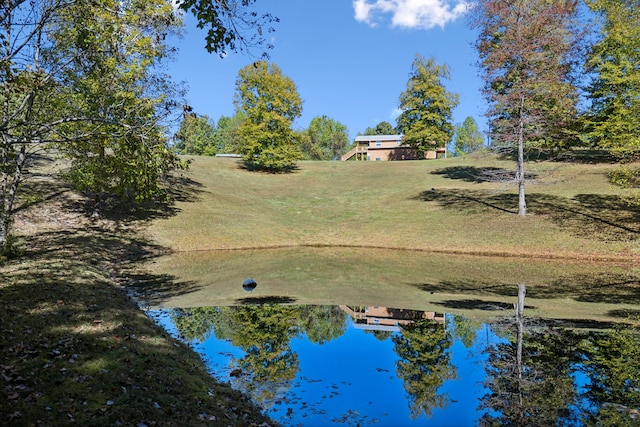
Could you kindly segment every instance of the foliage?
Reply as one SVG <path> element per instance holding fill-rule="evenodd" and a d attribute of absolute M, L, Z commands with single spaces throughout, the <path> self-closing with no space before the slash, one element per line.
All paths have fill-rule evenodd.
<path fill-rule="evenodd" d="M 588 386 L 587 395 L 596 410 L 589 416 L 587 425 L 640 425 L 640 420 L 631 418 L 632 413 L 638 414 L 638 409 L 640 405 L 640 372 L 637 368 L 640 364 L 640 335 L 637 327 L 617 326 L 608 334 L 599 334 L 587 342 L 585 352 L 586 356 L 585 369 L 590 379 Z"/>
<path fill-rule="evenodd" d="M 514 1 L 496 0 L 480 0 L 475 7 L 471 25 L 480 32 L 476 44 L 484 82 L 484 93 L 489 105 L 488 113 L 493 144 L 515 148 L 518 154 L 516 180 L 519 191 L 519 215 L 526 215 L 524 158 L 524 145 L 529 144 L 555 149 L 573 145 L 575 141 L 574 129 L 577 115 L 577 90 L 572 80 L 573 62 L 572 55 L 579 39 L 573 25 L 578 10 L 576 1 L 556 0 L 518 0 Z"/>
<path fill-rule="evenodd" d="M 588 2 L 592 11 L 599 15 L 602 20 L 600 31 L 600 39 L 592 46 L 587 64 L 587 71 L 593 74 L 593 81 L 587 89 L 592 109 L 586 117 L 587 140 L 591 143 L 609 150 L 623 159 L 637 159 L 640 155 L 640 68 L 638 64 L 640 60 L 640 9 L 637 1 L 629 0 L 594 0 Z"/>
<path fill-rule="evenodd" d="M 406 90 L 400 95 L 399 106 L 402 112 L 397 119 L 397 129 L 404 134 L 404 142 L 422 153 L 448 144 L 454 134 L 454 127 L 452 123 L 452 111 L 458 104 L 458 95 L 448 92 L 441 80 L 450 78 L 449 68 L 445 65 L 438 65 L 433 58 L 426 59 L 420 55 L 416 55 L 413 63 Z"/>
<path fill-rule="evenodd" d="M 326 116 L 320 116 L 312 119 L 306 132 L 306 138 L 303 139 L 302 150 L 306 158 L 310 160 L 333 160 L 338 159 L 345 152 L 348 145 L 348 131 L 345 125 L 337 121 Z"/>
<path fill-rule="evenodd" d="M 459 315 L 452 315 L 453 319 L 454 335 L 461 340 L 465 348 L 471 348 L 474 343 L 481 325 L 478 321 L 471 320 Z"/>
<path fill-rule="evenodd" d="M 297 159 L 301 159 L 301 152 L 299 146 L 295 144 L 294 134 L 291 128 L 293 121 L 301 115 L 302 107 L 302 101 L 292 80 L 284 75 L 278 66 L 261 60 L 248 65 L 240 70 L 236 82 L 236 89 L 235 100 L 237 110 L 244 112 L 247 117 L 240 125 L 238 130 L 242 140 L 239 152 L 243 155 L 243 159 L 250 168 L 262 169 L 275 172 L 285 170 L 292 167 Z"/>
<path fill-rule="evenodd" d="M 488 350 L 489 356 L 487 366 L 487 387 L 489 391 L 481 400 L 480 408 L 491 410 L 483 415 L 480 425 L 487 426 L 510 425 L 521 426 L 558 425 L 575 425 L 578 414 L 574 411 L 578 398 L 573 376 L 579 357 L 577 349 L 579 338 L 568 331 L 558 330 L 543 327 L 539 330 L 531 330 L 524 333 L 522 347 L 522 361 L 518 364 L 516 334 L 512 331 L 508 341 L 491 346 Z"/>
<path fill-rule="evenodd" d="M 456 371 L 450 360 L 449 348 L 452 344 L 451 336 L 444 326 L 427 319 L 421 319 L 407 325 L 403 325 L 399 334 L 393 336 L 394 350 L 400 359 L 397 363 L 397 374 L 404 382 L 404 387 L 410 398 L 410 409 L 412 418 L 416 418 L 424 414 L 429 418 L 435 408 L 441 409 L 448 405 L 447 396 L 437 393 L 440 387 L 445 381 L 456 378 Z"/>
<path fill-rule="evenodd" d="M 363 135 L 393 135 L 397 134 L 397 130 L 393 126 L 393 125 L 386 121 L 382 121 L 373 128 L 369 127 L 364 131 Z"/>
<path fill-rule="evenodd" d="M 214 144 L 220 153 L 237 153 L 241 144 L 241 138 L 238 129 L 247 116 L 242 112 L 237 111 L 233 116 L 221 116 L 218 121 L 213 138 L 214 140 Z"/>
<path fill-rule="evenodd" d="M 469 116 L 464 121 L 461 125 L 456 126 L 454 139 L 455 155 L 461 155 L 470 153 L 482 147 L 484 140 L 483 136 L 480 132 L 477 124 L 474 118 Z"/>
<path fill-rule="evenodd" d="M 170 114 L 173 106 L 171 84 L 167 77 L 154 70 L 170 53 L 163 41 L 165 35 L 173 31 L 179 23 L 170 4 L 162 0 L 149 1 L 135 0 L 120 2 L 113 0 L 102 0 L 89 5 L 81 2 L 60 13 L 49 36 L 56 41 L 56 49 L 50 52 L 51 62 L 57 64 L 71 60 L 61 74 L 60 104 L 66 117 L 88 117 L 88 120 L 69 121 L 58 129 L 67 136 L 56 145 L 71 159 L 71 170 L 67 176 L 77 189 L 95 194 L 94 213 L 99 214 L 105 195 L 116 195 L 119 199 L 139 202 L 151 200 L 161 194 L 160 177 L 169 170 L 180 165 L 177 158 L 167 147 L 162 121 Z"/>
<path fill-rule="evenodd" d="M 199 116 L 193 114 L 185 113 L 179 129 L 174 138 L 176 142 L 173 147 L 178 154 L 201 155 L 214 155 L 219 151 L 214 139 L 216 131 L 215 124 L 211 122 L 207 115 Z"/>
<path fill-rule="evenodd" d="M 299 322 L 299 326 L 305 333 L 310 342 L 320 344 L 324 344 L 340 337 L 346 332 L 346 320 L 347 314 L 337 306 L 325 305 L 319 305 L 315 306 L 305 306 L 301 307 L 301 316 Z"/>
<path fill-rule="evenodd" d="M 232 52 L 241 51 L 250 51 L 254 48 L 260 48 L 265 49 L 262 54 L 263 58 L 268 58 L 267 50 L 272 49 L 272 45 L 265 42 L 264 35 L 275 31 L 271 25 L 280 20 L 268 13 L 259 13 L 249 8 L 256 0 L 242 0 L 238 2 L 231 2 L 216 0 L 184 0 L 178 3 L 179 8 L 186 11 L 191 11 L 198 21 L 197 27 L 202 29 L 208 27 L 205 39 L 206 43 L 205 47 L 209 53 L 216 52 L 222 57 L 226 56 L 228 47 Z M 258 34 L 249 34 L 254 31 Z"/>

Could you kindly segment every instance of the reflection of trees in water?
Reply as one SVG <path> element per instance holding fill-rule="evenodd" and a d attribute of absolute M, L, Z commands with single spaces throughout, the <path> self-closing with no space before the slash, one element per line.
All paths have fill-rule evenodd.
<path fill-rule="evenodd" d="M 219 339 L 228 341 L 245 352 L 243 358 L 233 361 L 235 369 L 231 372 L 232 380 L 238 388 L 248 393 L 256 400 L 268 406 L 282 392 L 290 388 L 291 383 L 297 374 L 299 366 L 298 355 L 290 347 L 291 340 L 304 332 L 311 342 L 322 344 L 339 337 L 344 333 L 346 326 L 346 314 L 336 306 L 291 306 L 271 304 L 228 307 L 208 307 L 174 310 L 172 315 L 174 323 L 183 338 L 204 341 L 213 333 Z"/>
<path fill-rule="evenodd" d="M 587 395 L 592 404 L 594 409 L 588 412 L 584 423 L 588 425 L 621 426 L 640 426 L 640 332 L 637 327 L 617 326 L 612 332 L 595 335 L 584 343 L 584 368 L 591 381 L 587 388 Z"/>
<path fill-rule="evenodd" d="M 444 394 L 438 394 L 438 390 L 444 382 L 456 378 L 456 371 L 450 360 L 450 355 L 447 351 L 452 345 L 451 336 L 444 326 L 427 319 L 421 319 L 413 323 L 401 326 L 401 332 L 393 336 L 394 350 L 400 359 L 397 363 L 397 376 L 404 381 L 404 387 L 409 396 L 411 416 L 415 419 L 424 413 L 429 418 L 432 414 L 434 409 L 438 408 L 442 409 L 448 405 L 448 396 Z"/>
<path fill-rule="evenodd" d="M 488 392 L 481 400 L 480 409 L 490 410 L 480 418 L 480 426 L 537 426 L 546 425 L 569 426 L 577 425 L 610 426 L 640 425 L 640 343 L 637 329 L 631 328 L 627 325 L 608 332 L 595 332 L 575 331 L 552 327 L 540 320 L 522 318 L 517 308 L 524 305 L 524 294 L 520 303 L 516 305 L 515 322 L 497 324 L 506 340 L 487 349 L 489 355 L 486 367 Z M 585 387 L 579 390 L 575 378 L 578 374 L 587 379 Z"/>
<path fill-rule="evenodd" d="M 473 320 L 471 320 L 459 315 L 453 315 L 448 317 L 452 320 L 453 332 L 454 338 L 459 338 L 465 348 L 471 348 L 475 341 L 477 334 L 481 327 L 481 323 Z"/>

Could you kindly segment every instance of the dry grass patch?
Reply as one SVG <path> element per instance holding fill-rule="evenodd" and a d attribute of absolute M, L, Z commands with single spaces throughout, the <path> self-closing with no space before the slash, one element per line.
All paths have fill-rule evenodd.
<path fill-rule="evenodd" d="M 189 188 L 193 197 L 176 203 L 177 215 L 156 220 L 150 228 L 151 237 L 166 246 L 178 251 L 290 246 L 323 245 L 381 247 L 488 254 L 513 254 L 564 258 L 633 259 L 640 256 L 640 220 L 637 207 L 629 206 L 623 199 L 623 191 L 609 184 L 607 174 L 615 165 L 548 162 L 534 162 L 527 165 L 532 180 L 528 188 L 529 217 L 521 218 L 516 215 L 517 197 L 513 184 L 489 181 L 497 176 L 508 177 L 513 174 L 514 162 L 483 154 L 435 161 L 381 162 L 300 162 L 297 170 L 288 174 L 268 174 L 245 171 L 234 159 L 196 157 L 185 176 L 195 185 Z"/>

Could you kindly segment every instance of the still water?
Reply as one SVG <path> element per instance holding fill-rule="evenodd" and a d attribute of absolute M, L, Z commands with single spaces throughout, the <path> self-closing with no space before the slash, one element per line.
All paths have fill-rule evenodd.
<path fill-rule="evenodd" d="M 274 419 L 287 426 L 367 425 L 386 426 L 567 425 L 634 425 L 639 423 L 640 394 L 636 362 L 640 362 L 638 336 L 623 330 L 615 333 L 579 332 L 550 328 L 538 320 L 529 325 L 523 339 L 523 360 L 518 366 L 516 334 L 509 320 L 492 325 L 477 323 L 456 315 L 378 307 L 256 305 L 154 310 L 149 313 L 175 335 L 192 344 L 204 357 L 213 376 L 247 393 Z"/>
<path fill-rule="evenodd" d="M 185 254 L 159 259 L 147 283 L 141 282 L 139 297 L 149 303 L 148 313 L 173 334 L 191 345 L 203 355 L 212 375 L 249 395 L 271 418 L 286 426 L 368 425 L 381 426 L 480 426 L 499 425 L 532 426 L 617 426 L 640 425 L 640 337 L 637 325 L 640 312 L 640 284 L 637 266 L 591 265 L 516 260 L 452 257 L 403 252 L 338 250 L 334 249 L 255 251 L 214 254 Z M 523 315 L 517 315 L 514 305 L 523 308 Z"/>

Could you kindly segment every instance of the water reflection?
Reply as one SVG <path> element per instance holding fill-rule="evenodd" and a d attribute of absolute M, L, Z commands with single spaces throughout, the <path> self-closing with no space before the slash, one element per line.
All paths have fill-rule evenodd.
<path fill-rule="evenodd" d="M 554 327 L 551 322 L 524 316 L 526 286 L 519 284 L 518 301 L 515 305 L 515 315 L 511 318 L 504 318 L 494 324 L 494 329 L 504 340 L 488 347 L 487 352 L 489 356 L 486 366 L 488 393 L 481 398 L 479 408 L 486 410 L 478 423 L 483 426 L 530 426 L 551 425 L 574 426 L 583 425 L 616 426 L 640 425 L 640 379 L 638 368 L 640 364 L 640 343 L 637 329 L 618 325 L 610 332 L 589 332 Z"/>
<path fill-rule="evenodd" d="M 547 425 L 586 426 L 640 425 L 640 341 L 637 327 L 621 326 L 609 331 L 588 331 L 554 326 L 553 322 L 528 316 L 516 308 L 524 306 L 524 294 L 516 306 L 515 314 L 484 324 L 458 315 L 376 306 L 305 306 L 270 304 L 174 309 L 164 312 L 166 325 L 203 352 L 215 375 L 247 393 L 273 417 L 285 425 L 324 425 L 336 423 L 351 425 L 429 425 L 534 426 Z"/>

